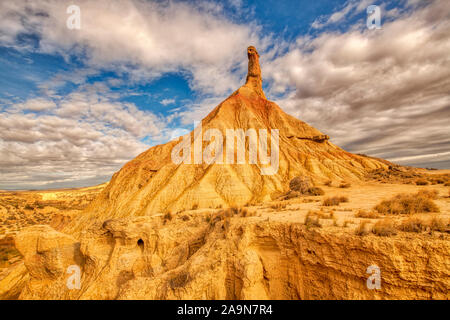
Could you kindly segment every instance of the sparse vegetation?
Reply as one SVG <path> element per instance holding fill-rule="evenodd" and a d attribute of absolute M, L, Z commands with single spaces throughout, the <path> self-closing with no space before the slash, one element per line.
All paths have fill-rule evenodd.
<path fill-rule="evenodd" d="M 330 180 L 329 180 L 325 182 L 324 185 L 330 187 L 332 185 L 332 181 Z"/>
<path fill-rule="evenodd" d="M 429 190 L 421 190 L 417 193 L 418 197 L 422 197 L 427 198 L 433 200 L 437 199 L 439 194 L 437 190 L 431 189 Z"/>
<path fill-rule="evenodd" d="M 427 180 L 423 179 L 419 179 L 415 181 L 416 185 L 428 185 L 429 183 Z"/>
<path fill-rule="evenodd" d="M 425 212 L 439 212 L 439 208 L 437 206 L 430 197 L 434 196 L 434 193 L 422 191 L 416 194 L 400 194 L 396 196 L 389 200 L 384 200 L 380 203 L 374 208 L 377 212 L 384 214 L 411 214 Z"/>
<path fill-rule="evenodd" d="M 312 187 L 310 188 L 309 188 L 307 193 L 310 195 L 317 196 L 324 195 L 325 193 L 322 188 L 316 187 Z"/>
<path fill-rule="evenodd" d="M 378 221 L 372 228 L 372 233 L 378 236 L 383 236 L 387 237 L 396 235 L 397 234 L 397 230 L 392 220 L 390 219 L 385 219 Z"/>
<path fill-rule="evenodd" d="M 311 182 L 309 177 L 303 176 L 299 176 L 292 179 L 289 184 L 289 187 L 291 191 L 295 191 L 299 192 L 303 194 L 307 193 L 308 191 L 312 186 Z"/>
<path fill-rule="evenodd" d="M 324 199 L 322 205 L 325 206 L 336 206 L 340 204 L 340 203 L 344 203 L 349 201 L 347 197 L 343 196 L 334 196 L 336 197 L 331 197 Z"/>
<path fill-rule="evenodd" d="M 369 212 L 364 210 L 360 210 L 356 213 L 355 217 L 360 218 L 376 219 L 379 218 L 379 214 L 375 213 L 377 212 L 369 211 Z"/>
<path fill-rule="evenodd" d="M 434 217 L 430 219 L 424 219 L 417 217 L 410 217 L 402 222 L 398 227 L 399 230 L 406 232 L 410 232 L 419 233 L 428 231 L 432 231 L 445 232 L 450 233 L 450 225 L 449 221 L 445 222 L 444 219 L 440 218 Z"/>
<path fill-rule="evenodd" d="M 339 186 L 339 188 L 350 188 L 351 186 L 351 184 L 346 182 L 341 182 Z"/>
<path fill-rule="evenodd" d="M 305 225 L 308 229 L 314 227 L 321 228 L 322 226 L 320 223 L 319 218 L 318 216 L 308 213 L 305 218 L 305 222 L 304 223 Z"/>
<path fill-rule="evenodd" d="M 163 217 L 164 222 L 169 221 L 171 221 L 173 219 L 173 215 L 170 211 L 166 213 L 165 213 Z"/>
<path fill-rule="evenodd" d="M 286 208 L 287 204 L 282 202 L 278 202 L 278 203 L 271 204 L 271 206 L 270 207 L 275 210 L 279 210 L 284 209 Z"/>
<path fill-rule="evenodd" d="M 360 236 L 364 236 L 369 234 L 370 232 L 366 227 L 368 223 L 368 221 L 361 221 L 360 225 L 359 226 L 355 232 L 356 235 Z"/>
<path fill-rule="evenodd" d="M 429 224 L 432 231 L 436 231 L 450 233 L 450 224 L 448 221 L 446 222 L 442 219 L 440 219 L 435 217 L 433 218 L 432 218 Z"/>

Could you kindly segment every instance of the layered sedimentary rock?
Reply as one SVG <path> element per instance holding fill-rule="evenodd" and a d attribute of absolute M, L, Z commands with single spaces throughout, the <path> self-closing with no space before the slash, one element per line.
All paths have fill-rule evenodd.
<path fill-rule="evenodd" d="M 259 162 L 253 165 L 249 160 L 249 139 L 245 139 L 246 158 L 244 164 L 229 164 L 222 156 L 223 164 L 202 162 L 195 164 L 194 158 L 191 164 L 181 163 L 176 165 L 172 158 L 173 148 L 182 143 L 183 138 L 153 147 L 125 165 L 120 171 L 115 174 L 107 187 L 85 212 L 67 231 L 71 232 L 80 230 L 83 225 L 90 224 L 93 220 L 141 215 L 148 215 L 169 211 L 174 212 L 194 207 L 209 208 L 220 206 L 240 205 L 267 200 L 273 195 L 287 190 L 289 181 L 296 176 L 309 176 L 317 181 L 331 179 L 360 179 L 372 169 L 387 168 L 386 164 L 376 159 L 356 155 L 345 151 L 331 143 L 328 136 L 307 124 L 287 114 L 275 103 L 267 100 L 263 91 L 259 55 L 254 47 L 249 47 L 247 52 L 249 61 L 246 83 L 207 115 L 201 122 L 201 129 L 190 133 L 189 138 L 191 150 L 195 150 L 194 139 L 204 139 L 208 130 L 217 130 L 222 134 L 224 147 L 227 143 L 226 131 L 231 129 L 254 130 L 266 129 L 268 133 L 267 144 L 274 129 L 279 131 L 279 167 L 274 175 L 261 175 L 264 166 Z M 209 142 L 204 141 L 199 153 L 204 154 Z"/>
<path fill-rule="evenodd" d="M 321 229 L 308 230 L 303 224 L 284 222 L 271 222 L 256 218 L 236 218 L 228 222 L 221 220 L 205 223 L 203 215 L 187 217 L 180 216 L 167 223 L 160 217 L 139 217 L 130 219 L 112 220 L 83 233 L 80 242 L 74 242 L 64 234 L 40 233 L 37 227 L 32 227 L 22 234 L 22 243 L 26 243 L 27 247 L 20 246 L 25 258 L 25 265 L 30 271 L 30 279 L 25 285 L 20 295 L 21 299 L 446 299 L 450 285 L 448 274 L 450 267 L 447 256 L 450 249 L 448 241 L 440 240 L 429 241 L 418 236 L 413 240 L 385 238 L 371 236 L 362 238 L 355 235 L 331 232 Z M 70 290 L 66 284 L 68 275 L 59 266 L 64 262 L 79 265 L 82 271 L 80 290 Z M 374 265 L 381 269 L 381 288 L 375 290 L 367 287 L 367 268 Z"/>
<path fill-rule="evenodd" d="M 225 220 L 196 214 L 177 214 L 173 221 L 163 218 L 163 214 L 195 208 L 213 208 L 265 201 L 289 189 L 289 183 L 295 176 L 304 176 L 312 183 L 332 179 L 362 179 L 370 170 L 388 168 L 388 162 L 347 152 L 332 144 L 327 135 L 282 111 L 280 107 L 265 98 L 258 56 L 255 47 L 248 47 L 249 69 L 246 83 L 218 106 L 188 136 L 151 148 L 128 163 L 114 175 L 109 184 L 85 211 L 68 224 L 62 219 L 55 222 L 61 232 L 42 226 L 27 228 L 16 239 L 17 247 L 24 257 L 24 262 L 0 282 L 0 298 L 45 299 L 264 299 L 444 298 L 448 290 L 448 241 L 405 240 L 371 237 L 361 238 L 351 234 L 329 234 L 324 230 L 308 230 L 304 225 L 287 221 L 275 223 L 255 218 Z M 254 130 L 261 136 L 261 130 L 267 130 L 270 140 L 267 152 L 270 156 L 274 149 L 272 131 L 277 130 L 278 163 L 274 174 L 263 174 L 266 164 L 251 163 L 248 151 L 242 164 L 237 164 L 237 149 L 232 154 L 236 163 L 205 162 L 195 163 L 195 152 L 179 164 L 173 160 L 173 150 L 186 140 L 191 150 L 197 150 L 196 138 L 203 140 L 210 130 L 221 133 L 223 146 L 227 144 L 227 130 Z M 382 290 L 368 290 L 366 286 L 366 268 L 374 263 L 385 273 Z M 73 264 L 81 268 L 81 288 L 74 290 L 67 287 L 67 268 Z M 200 147 L 200 154 L 208 153 L 209 141 Z M 250 150 L 250 140 L 243 141 L 246 150 Z"/>

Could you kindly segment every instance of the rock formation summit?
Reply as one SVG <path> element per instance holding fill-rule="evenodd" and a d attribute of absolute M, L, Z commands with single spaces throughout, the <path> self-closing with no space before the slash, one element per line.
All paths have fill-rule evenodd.
<path fill-rule="evenodd" d="M 208 208 L 225 207 L 267 200 L 275 195 L 288 190 L 289 181 L 294 177 L 301 175 L 308 176 L 314 181 L 321 181 L 331 179 L 361 179 L 369 170 L 388 167 L 382 161 L 349 153 L 331 143 L 328 136 L 307 124 L 287 114 L 275 103 L 267 100 L 262 88 L 262 79 L 258 53 L 255 47 L 251 46 L 247 48 L 248 62 L 248 71 L 246 83 L 210 112 L 201 122 L 200 133 L 197 128 L 187 136 L 192 145 L 191 150 L 196 148 L 194 144 L 194 135 L 204 134 L 209 129 L 219 130 L 223 135 L 226 144 L 226 130 L 230 129 L 257 130 L 264 129 L 268 130 L 279 129 L 279 168 L 274 175 L 261 175 L 261 165 L 247 162 L 242 164 L 218 163 L 177 164 L 172 161 L 171 154 L 174 147 L 182 141 L 182 137 L 162 145 L 154 146 L 126 164 L 120 171 L 114 174 L 110 183 L 80 218 L 71 226 L 72 230 L 78 230 L 84 225 L 96 220 L 131 216 L 150 215 L 196 208 Z M 249 143 L 247 138 L 245 144 L 247 152 Z M 203 142 L 203 152 L 208 144 Z"/>

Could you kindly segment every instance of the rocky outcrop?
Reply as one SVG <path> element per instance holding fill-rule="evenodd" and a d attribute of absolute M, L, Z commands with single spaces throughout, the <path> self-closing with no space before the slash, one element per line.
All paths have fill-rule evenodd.
<path fill-rule="evenodd" d="M 31 278 L 20 295 L 22 299 L 376 299 L 446 299 L 450 285 L 450 263 L 447 258 L 450 249 L 448 241 L 416 237 L 412 239 L 399 238 L 359 237 L 352 234 L 335 233 L 320 229 L 307 229 L 303 224 L 284 222 L 272 222 L 255 217 L 220 220 L 199 214 L 194 216 L 180 215 L 169 221 L 157 216 L 108 221 L 83 233 L 79 245 L 69 237 L 47 229 L 31 228 L 23 232 L 18 240 Z M 64 268 L 77 262 L 83 271 L 81 277 L 81 288 L 76 290 L 67 289 Z M 381 289 L 371 289 L 367 288 L 367 268 L 375 264 L 381 271 Z"/>
<path fill-rule="evenodd" d="M 193 138 L 204 137 L 210 129 L 222 133 L 224 147 L 227 143 L 226 133 L 228 129 L 257 130 L 267 130 L 269 138 L 273 129 L 279 130 L 278 153 L 278 167 L 274 174 L 265 175 L 260 172 L 268 166 L 261 163 L 250 163 L 248 154 L 249 146 L 248 137 L 243 142 L 246 154 L 244 163 L 198 163 L 175 163 L 170 156 L 175 147 L 183 142 L 183 138 L 153 147 L 125 165 L 120 171 L 115 174 L 109 184 L 98 197 L 79 217 L 73 220 L 64 231 L 71 233 L 79 233 L 84 227 L 96 222 L 112 218 L 157 214 L 163 212 L 175 212 L 195 207 L 210 208 L 223 207 L 270 200 L 273 195 L 288 191 L 289 181 L 296 176 L 307 176 L 316 181 L 324 181 L 330 179 L 354 179 L 361 180 L 370 170 L 387 168 L 388 164 L 371 158 L 363 157 L 349 153 L 332 144 L 327 135 L 282 111 L 280 107 L 266 98 L 262 89 L 262 80 L 258 53 L 254 47 L 249 47 L 247 51 L 249 62 L 246 83 L 213 110 L 201 121 L 201 126 L 186 136 L 192 150 L 197 150 Z M 209 141 L 204 141 L 200 149 L 200 155 L 204 155 L 210 146 Z M 268 152 L 272 151 L 272 146 L 268 146 Z"/>

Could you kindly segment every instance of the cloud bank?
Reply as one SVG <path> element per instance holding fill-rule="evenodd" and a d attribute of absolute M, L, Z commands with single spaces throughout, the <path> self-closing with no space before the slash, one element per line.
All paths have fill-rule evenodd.
<path fill-rule="evenodd" d="M 221 5 L 204 1 L 194 3 L 135 1 L 74 1 L 81 8 L 82 22 L 80 31 L 66 29 L 66 3 L 54 0 L 0 2 L 0 46 L 13 48 L 21 52 L 35 52 L 61 56 L 69 62 L 75 57 L 83 61 L 83 67 L 78 70 L 57 74 L 49 81 L 39 84 L 43 94 L 20 102 L 13 100 L 0 106 L 0 189 L 36 188 L 88 185 L 105 181 L 126 162 L 149 147 L 148 142 L 162 142 L 185 130 L 173 127 L 173 121 L 178 119 L 182 125 L 189 125 L 203 117 L 231 91 L 238 88 L 244 80 L 247 64 L 242 55 L 249 44 L 257 46 L 260 52 L 264 80 L 268 86 L 267 96 L 275 100 L 287 112 L 315 126 L 332 137 L 332 142 L 350 151 L 390 159 L 399 163 L 416 165 L 450 164 L 450 127 L 448 123 L 450 110 L 450 2 L 441 0 L 427 2 L 407 1 L 403 9 L 382 10 L 382 30 L 366 30 L 364 18 L 344 31 L 330 30 L 331 26 L 343 23 L 365 11 L 366 1 L 348 1 L 336 12 L 316 19 L 311 27 L 315 30 L 325 30 L 313 36 L 303 35 L 289 43 L 270 34 L 263 35 L 257 21 L 239 21 L 230 17 Z M 170 111 L 169 115 L 156 114 L 131 103 L 123 103 L 108 88 L 125 80 L 110 79 L 101 85 L 87 84 L 86 79 L 100 70 L 111 70 L 133 82 L 150 81 L 170 72 L 184 77 L 198 98 L 175 109 L 176 97 L 163 99 L 159 102 Z M 68 95 L 57 94 L 55 88 L 74 83 L 77 88 Z M 244 11 L 242 1 L 232 1 L 232 5 Z"/>

